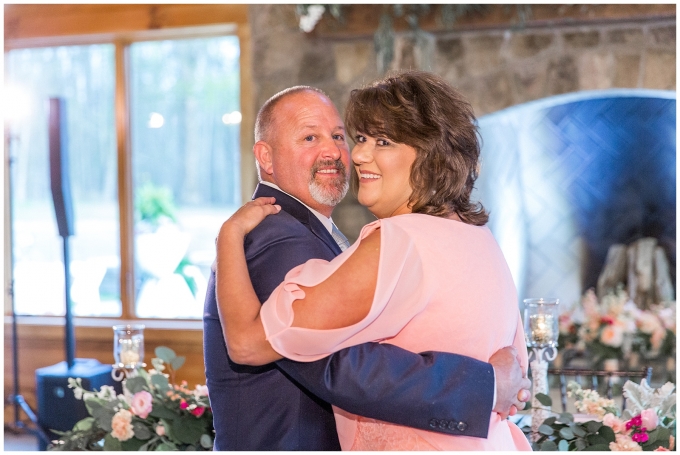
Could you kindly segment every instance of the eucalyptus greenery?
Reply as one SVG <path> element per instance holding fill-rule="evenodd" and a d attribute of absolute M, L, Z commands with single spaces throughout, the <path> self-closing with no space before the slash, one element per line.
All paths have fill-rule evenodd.
<path fill-rule="evenodd" d="M 615 441 L 615 433 L 611 428 L 597 421 L 575 422 L 572 413 L 564 412 L 547 418 L 538 428 L 540 436 L 538 440 L 532 444 L 533 450 L 550 451 L 568 451 L 581 450 L 609 451 L 609 443 Z M 535 397 L 542 405 L 548 407 L 552 406 L 552 400 L 549 396 L 539 393 Z M 523 432 L 527 434 L 531 431 L 531 427 L 522 427 Z"/>
<path fill-rule="evenodd" d="M 433 5 L 425 4 L 396 4 L 392 5 L 384 5 L 378 28 L 374 34 L 374 43 L 379 73 L 384 74 L 390 66 L 394 58 L 395 33 L 394 26 L 394 20 L 398 18 L 404 18 L 409 26 L 415 42 L 415 47 L 420 50 L 421 54 L 426 55 L 426 48 L 428 41 L 428 34 L 420 28 L 420 19 L 431 12 Z M 300 20 L 301 29 L 307 32 L 311 31 L 320 18 L 324 11 L 328 11 L 340 24 L 345 24 L 345 18 L 342 10 L 344 5 L 333 4 L 329 5 L 320 5 L 302 4 L 297 6 L 297 13 Z M 490 9 L 489 5 L 479 4 L 444 4 L 439 7 L 440 15 L 437 19 L 440 24 L 447 29 L 451 29 L 459 18 L 475 14 L 486 14 Z M 504 8 L 514 8 L 518 19 L 517 26 L 521 27 L 530 19 L 532 14 L 531 5 L 508 5 Z M 430 61 L 426 58 L 423 66 L 427 67 Z M 323 7 L 313 12 L 313 7 Z M 310 22 L 310 14 L 314 14 Z"/>

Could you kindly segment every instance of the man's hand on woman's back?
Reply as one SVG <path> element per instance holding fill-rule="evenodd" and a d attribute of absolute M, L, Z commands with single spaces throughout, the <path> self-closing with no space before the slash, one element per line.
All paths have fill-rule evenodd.
<path fill-rule="evenodd" d="M 488 362 L 494 367 L 496 384 L 496 402 L 493 411 L 498 412 L 503 419 L 515 414 L 518 410 L 522 410 L 530 397 L 529 389 L 531 386 L 531 381 L 524 377 L 517 355 L 517 350 L 511 346 L 502 349 L 493 354 Z"/>

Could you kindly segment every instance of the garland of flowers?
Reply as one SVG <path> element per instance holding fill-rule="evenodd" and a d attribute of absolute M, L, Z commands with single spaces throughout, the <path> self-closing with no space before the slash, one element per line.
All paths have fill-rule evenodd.
<path fill-rule="evenodd" d="M 185 380 L 178 385 L 174 383 L 174 372 L 183 365 L 185 358 L 176 356 L 174 351 L 166 347 L 160 347 L 155 350 L 156 358 L 152 359 L 153 368 L 148 371 L 141 369 L 136 370 L 136 375 L 127 379 L 123 384 L 123 394 L 117 394 L 112 386 L 102 386 L 100 390 L 89 391 L 83 388 L 81 378 L 69 378 L 69 388 L 73 389 L 75 398 L 84 401 L 90 416 L 76 423 L 71 431 L 59 432 L 60 438 L 52 443 L 48 450 L 70 451 L 76 450 L 153 451 L 192 450 L 211 450 L 213 445 L 212 413 L 208 398 L 208 390 L 204 384 L 190 390 Z"/>
<path fill-rule="evenodd" d="M 627 400 L 628 408 L 622 411 L 615 405 L 614 401 L 600 397 L 596 390 L 582 389 L 580 385 L 573 381 L 568 384 L 568 396 L 576 398 L 574 405 L 578 411 L 593 416 L 595 420 L 575 422 L 572 413 L 556 414 L 546 419 L 538 428 L 540 436 L 534 446 L 534 450 L 557 450 L 564 451 L 573 450 L 626 451 L 661 451 L 674 450 L 676 430 L 676 402 L 675 385 L 669 382 L 658 389 L 652 389 L 644 378 L 639 385 L 629 380 L 623 385 L 623 393 Z M 552 400 L 546 394 L 537 394 L 536 398 L 545 406 L 552 406 Z M 531 429 L 524 426 L 523 431 L 527 434 Z"/>
<path fill-rule="evenodd" d="M 653 306 L 648 310 L 640 310 L 630 298 L 622 286 L 615 291 L 605 296 L 599 302 L 593 290 L 588 290 L 581 299 L 581 304 L 571 311 L 560 315 L 560 335 L 557 343 L 560 350 L 573 349 L 580 351 L 589 351 L 595 364 L 600 364 L 606 359 L 623 359 L 629 356 L 631 352 L 638 352 L 645 358 L 668 357 L 675 356 L 676 341 L 675 302 L 667 302 L 662 305 Z"/>

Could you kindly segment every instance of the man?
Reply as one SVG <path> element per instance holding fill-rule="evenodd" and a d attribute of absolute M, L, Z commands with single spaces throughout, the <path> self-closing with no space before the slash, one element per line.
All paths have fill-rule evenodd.
<path fill-rule="evenodd" d="M 317 362 L 301 363 L 285 360 L 261 367 L 249 367 L 233 363 L 228 357 L 216 304 L 213 272 L 206 297 L 204 320 L 204 347 L 207 383 L 214 416 L 215 450 L 340 450 L 330 403 L 349 412 L 398 424 L 456 435 L 486 437 L 492 408 L 506 416 L 512 405 L 522 408 L 524 404 L 517 398 L 521 388 L 528 388 L 529 382 L 523 378 L 513 349 L 500 350 L 488 363 L 449 353 L 412 353 L 388 344 L 370 343 L 346 349 Z M 331 213 L 348 189 L 349 152 L 342 120 L 333 104 L 322 92 L 310 87 L 294 87 L 277 94 L 263 105 L 256 120 L 254 154 L 258 162 L 260 183 L 253 197 L 272 196 L 288 216 L 268 217 L 245 238 L 245 250 L 250 276 L 259 299 L 264 302 L 290 269 L 313 258 L 331 260 L 349 245 L 332 221 Z M 522 401 L 528 400 L 528 393 L 522 392 Z"/>

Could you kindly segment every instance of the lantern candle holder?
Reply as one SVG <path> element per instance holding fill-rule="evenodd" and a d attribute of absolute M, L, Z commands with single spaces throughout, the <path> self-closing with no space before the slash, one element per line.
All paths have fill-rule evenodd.
<path fill-rule="evenodd" d="M 144 325 L 135 324 L 133 325 L 119 325 L 113 326 L 114 336 L 114 345 L 113 352 L 115 363 L 113 364 L 112 377 L 117 381 L 121 381 L 126 378 L 134 376 L 136 369 L 145 367 L 144 358 Z"/>
<path fill-rule="evenodd" d="M 529 355 L 533 383 L 532 392 L 532 441 L 536 441 L 541 437 L 537 429 L 549 415 L 549 410 L 536 399 L 537 393 L 548 394 L 548 380 L 547 375 L 548 363 L 557 357 L 557 344 L 559 332 L 558 322 L 559 314 L 559 299 L 553 298 L 531 298 L 524 300 L 525 307 L 524 314 L 524 328 L 527 347 L 531 348 Z"/>

